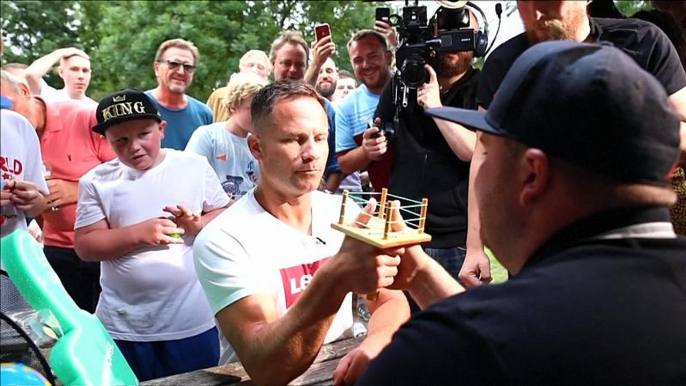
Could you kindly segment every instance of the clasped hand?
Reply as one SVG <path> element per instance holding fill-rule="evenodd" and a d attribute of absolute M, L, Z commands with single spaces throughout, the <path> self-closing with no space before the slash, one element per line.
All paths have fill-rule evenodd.
<path fill-rule="evenodd" d="M 397 289 L 408 289 L 414 284 L 414 280 L 425 267 L 426 259 L 430 259 L 423 251 L 420 245 L 416 244 L 383 250 L 346 236 L 340 250 L 339 254 L 348 258 L 354 262 L 356 283 L 351 290 L 358 293 L 372 293 L 380 288 Z M 405 230 L 406 226 L 400 212 L 398 200 L 391 202 L 390 217 L 392 231 L 397 232 Z M 375 210 L 376 202 L 372 197 L 364 210 L 358 217 L 356 221 L 357 226 L 365 227 Z"/>

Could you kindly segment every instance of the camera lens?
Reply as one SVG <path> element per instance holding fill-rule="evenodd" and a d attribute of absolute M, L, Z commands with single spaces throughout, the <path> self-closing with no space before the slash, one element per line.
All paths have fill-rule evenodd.
<path fill-rule="evenodd" d="M 418 55 L 412 54 L 404 61 L 401 70 L 401 77 L 406 86 L 412 88 L 417 88 L 424 84 L 428 78 L 424 65 L 424 60 L 420 57 Z"/>

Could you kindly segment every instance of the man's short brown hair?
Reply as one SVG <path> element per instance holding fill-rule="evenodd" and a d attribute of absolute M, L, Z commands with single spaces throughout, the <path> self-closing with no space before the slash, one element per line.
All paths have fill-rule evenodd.
<path fill-rule="evenodd" d="M 176 48 L 183 49 L 187 50 L 191 52 L 194 58 L 194 65 L 196 65 L 199 61 L 200 56 L 199 51 L 195 45 L 191 42 L 183 39 L 178 38 L 165 41 L 160 45 L 158 49 L 155 57 L 155 61 L 160 61 L 165 52 L 170 48 Z"/>
<path fill-rule="evenodd" d="M 378 32 L 373 30 L 365 29 L 366 30 L 361 30 L 355 33 L 347 43 L 347 49 L 350 50 L 351 45 L 355 42 L 359 41 L 369 36 L 374 36 L 380 43 L 384 50 L 384 51 L 388 51 L 388 43 L 387 39 L 383 35 Z"/>
<path fill-rule="evenodd" d="M 285 80 L 281 80 L 268 85 L 263 88 L 255 95 L 251 104 L 251 116 L 253 127 L 257 130 L 262 127 L 268 122 L 273 111 L 276 105 L 282 101 L 302 97 L 310 97 L 318 101 L 324 110 L 326 110 L 324 98 L 317 92 L 313 86 L 303 81 Z"/>
<path fill-rule="evenodd" d="M 288 31 L 282 31 L 278 37 L 273 42 L 271 46 L 270 51 L 269 58 L 272 64 L 274 64 L 276 58 L 276 54 L 286 43 L 290 44 L 299 45 L 303 47 L 306 53 L 306 61 L 309 61 L 309 48 L 305 40 L 300 32 L 296 31 L 286 30 Z"/>

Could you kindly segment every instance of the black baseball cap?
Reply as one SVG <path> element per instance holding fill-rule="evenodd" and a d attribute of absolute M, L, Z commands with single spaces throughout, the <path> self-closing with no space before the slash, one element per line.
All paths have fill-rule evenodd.
<path fill-rule="evenodd" d="M 444 107 L 426 110 L 428 115 L 462 124 L 466 127 L 509 138 L 527 146 L 543 150 L 546 154 L 618 181 L 666 185 L 679 156 L 680 119 L 670 107 L 665 89 L 653 76 L 639 67 L 632 58 L 613 46 L 602 44 L 588 44 L 566 41 L 537 43 L 521 55 L 510 68 L 486 113 L 477 111 Z"/>
<path fill-rule="evenodd" d="M 147 95 L 143 91 L 132 89 L 126 89 L 114 93 L 103 98 L 98 105 L 96 112 L 97 125 L 92 128 L 93 131 L 104 136 L 106 129 L 113 125 L 126 121 L 138 119 L 154 119 L 161 123 L 161 117 L 155 102 Z"/>

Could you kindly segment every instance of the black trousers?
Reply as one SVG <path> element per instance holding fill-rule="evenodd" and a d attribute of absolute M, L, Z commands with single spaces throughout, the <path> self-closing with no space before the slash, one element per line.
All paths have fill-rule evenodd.
<path fill-rule="evenodd" d="M 100 283 L 100 262 L 84 262 L 79 258 L 74 249 L 58 247 L 44 246 L 44 252 L 50 265 L 56 273 L 70 297 L 74 300 L 78 307 L 94 314 L 101 290 Z"/>

